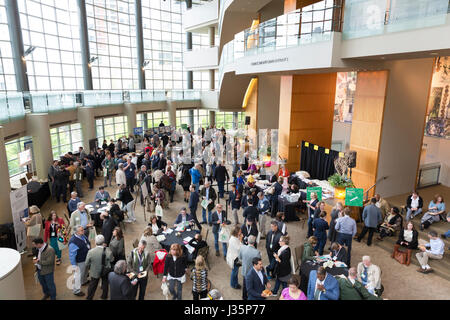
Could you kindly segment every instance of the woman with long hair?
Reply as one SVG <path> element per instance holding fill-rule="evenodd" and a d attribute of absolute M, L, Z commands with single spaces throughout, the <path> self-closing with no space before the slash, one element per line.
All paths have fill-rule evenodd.
<path fill-rule="evenodd" d="M 192 292 L 193 296 L 193 300 L 197 300 L 206 298 L 208 291 L 208 273 L 205 262 L 203 256 L 198 256 L 195 260 L 195 266 L 191 272 L 191 278 L 193 282 Z"/>
<path fill-rule="evenodd" d="M 113 254 L 114 259 L 114 263 L 120 260 L 125 260 L 125 249 L 123 233 L 120 227 L 115 227 L 113 231 L 113 235 L 109 245 L 109 247 Z"/>
<path fill-rule="evenodd" d="M 61 265 L 61 251 L 58 245 L 58 238 L 61 233 L 63 229 L 64 224 L 64 220 L 62 218 L 58 217 L 57 213 L 53 210 L 51 210 L 50 214 L 45 224 L 44 240 L 45 242 L 49 241 L 50 246 L 55 250 L 56 257 L 57 257 L 56 261 L 56 265 Z"/>
<path fill-rule="evenodd" d="M 229 239 L 227 252 L 226 259 L 228 266 L 232 269 L 230 279 L 230 286 L 235 289 L 240 289 L 241 287 L 238 282 L 238 272 L 241 265 L 238 258 L 240 249 L 242 245 L 241 239 L 242 235 L 241 229 L 239 225 L 235 225 L 231 233 L 230 239 Z"/>
<path fill-rule="evenodd" d="M 172 295 L 173 300 L 182 300 L 182 285 L 186 280 L 186 274 L 187 264 L 186 259 L 183 255 L 182 249 L 179 244 L 176 243 L 171 245 L 169 253 L 165 259 L 163 283 L 167 281 L 169 282 L 169 290 Z M 178 288 L 175 291 L 175 285 Z"/>

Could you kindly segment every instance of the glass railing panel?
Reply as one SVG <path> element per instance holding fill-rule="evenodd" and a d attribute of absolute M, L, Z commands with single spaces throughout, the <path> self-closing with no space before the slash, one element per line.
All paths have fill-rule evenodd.
<path fill-rule="evenodd" d="M 9 93 L 7 94 L 9 118 L 12 119 L 23 118 L 25 114 L 24 104 L 23 99 L 23 94 L 18 92 L 16 93 Z"/>
<path fill-rule="evenodd" d="M 77 107 L 76 100 L 76 93 L 74 92 L 62 92 L 61 95 L 61 103 L 63 107 L 65 110 L 74 109 Z"/>
<path fill-rule="evenodd" d="M 47 96 L 48 112 L 53 112 L 58 111 L 63 109 L 61 98 L 61 94 L 57 93 L 48 93 Z"/>
<path fill-rule="evenodd" d="M 165 101 L 166 99 L 166 94 L 164 90 L 153 91 L 154 97 L 154 101 Z"/>
<path fill-rule="evenodd" d="M 97 96 L 96 98 L 97 93 L 94 91 L 87 91 L 83 92 L 83 105 L 86 106 L 93 106 L 97 105 Z"/>
<path fill-rule="evenodd" d="M 134 103 L 138 103 L 143 101 L 142 99 L 142 95 L 140 90 L 130 90 L 129 93 L 129 102 Z"/>
<path fill-rule="evenodd" d="M 31 104 L 32 108 L 31 109 L 33 113 L 43 113 L 48 112 L 47 94 L 43 93 L 31 93 Z"/>
<path fill-rule="evenodd" d="M 154 101 L 154 96 L 152 91 L 148 90 L 144 90 L 141 92 L 142 96 L 142 102 L 147 102 Z"/>
<path fill-rule="evenodd" d="M 6 95 L 5 93 L 0 93 L 0 123 L 5 123 L 9 121 L 9 116 L 7 100 Z"/>
<path fill-rule="evenodd" d="M 97 105 L 106 105 L 111 103 L 110 92 L 108 91 L 97 91 L 96 94 L 96 101 Z"/>
<path fill-rule="evenodd" d="M 111 91 L 110 94 L 110 103 L 113 104 L 119 104 L 123 103 L 123 92 L 121 91 Z"/>
<path fill-rule="evenodd" d="M 388 19 L 387 32 L 395 32 L 413 29 L 422 28 L 445 24 L 449 6 L 449 0 L 422 0 L 418 1 L 402 0 L 391 0 L 391 4 Z"/>
<path fill-rule="evenodd" d="M 370 36 L 381 35 L 384 31 L 384 24 L 387 0 L 348 0 L 345 2 L 343 32 L 343 39 L 350 39 Z"/>

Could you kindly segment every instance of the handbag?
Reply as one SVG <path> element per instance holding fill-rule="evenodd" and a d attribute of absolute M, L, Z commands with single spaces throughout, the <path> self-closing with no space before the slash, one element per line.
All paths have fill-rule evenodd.
<path fill-rule="evenodd" d="M 234 261 L 234 266 L 236 267 L 240 267 L 242 266 L 242 262 L 240 261 L 238 257 L 236 257 Z"/>
<path fill-rule="evenodd" d="M 163 214 L 163 210 L 160 204 L 159 204 L 155 206 L 155 212 L 156 216 L 161 217 L 162 220 Z"/>
<path fill-rule="evenodd" d="M 227 243 L 229 240 L 230 236 L 230 232 L 228 228 L 224 227 L 222 227 L 219 232 L 219 237 L 218 241 L 220 242 Z"/>
<path fill-rule="evenodd" d="M 35 238 L 39 237 L 41 228 L 41 224 L 36 224 L 32 226 L 30 226 L 28 227 L 27 232 L 27 237 L 30 237 Z"/>
<path fill-rule="evenodd" d="M 406 264 L 407 257 L 407 253 L 403 251 L 395 251 L 394 255 L 394 259 L 398 261 L 401 264 Z"/>
<path fill-rule="evenodd" d="M 89 235 L 88 240 L 91 241 L 95 240 L 95 239 L 97 235 L 95 227 L 91 227 L 89 231 Z"/>
<path fill-rule="evenodd" d="M 106 257 L 106 247 L 103 248 L 102 257 L 102 268 L 101 275 L 102 277 L 106 277 L 111 271 L 111 267 L 105 265 Z"/>

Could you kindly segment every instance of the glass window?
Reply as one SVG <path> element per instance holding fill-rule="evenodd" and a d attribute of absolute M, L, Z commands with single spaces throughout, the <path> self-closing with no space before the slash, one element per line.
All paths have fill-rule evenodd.
<path fill-rule="evenodd" d="M 79 147 L 82 146 L 83 141 L 82 136 L 80 123 L 73 124 L 56 127 L 50 129 L 50 133 L 52 146 L 53 158 L 55 159 L 59 159 L 59 157 L 69 152 L 78 152 Z"/>
<path fill-rule="evenodd" d="M 108 144 L 111 139 L 115 141 L 124 136 L 128 136 L 128 129 L 127 116 L 115 116 L 117 117 L 112 117 L 96 119 L 97 136 L 99 145 L 103 144 L 103 140 L 107 140 Z"/>
<path fill-rule="evenodd" d="M 6 10 L 4 0 L 0 1 L 0 92 L 5 91 L 15 91 L 17 90 L 15 78 L 15 73 L 13 65 L 11 44 L 10 41 L 8 25 L 7 21 Z"/>
<path fill-rule="evenodd" d="M 25 150 L 24 144 L 32 141 L 32 137 L 26 136 L 6 142 L 5 145 L 7 160 L 8 164 L 9 176 L 11 177 L 23 173 L 27 172 L 27 167 L 19 167 L 19 159 L 18 154 Z"/>

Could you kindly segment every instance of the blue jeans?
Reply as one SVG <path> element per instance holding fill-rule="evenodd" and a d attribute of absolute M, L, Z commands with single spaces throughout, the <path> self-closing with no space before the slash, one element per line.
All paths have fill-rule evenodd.
<path fill-rule="evenodd" d="M 318 251 L 318 252 L 320 256 L 323 255 L 324 248 L 327 240 L 326 233 L 323 235 L 316 235 L 318 241 L 315 247 L 314 246 L 314 251 Z"/>
<path fill-rule="evenodd" d="M 38 270 L 38 278 L 43 290 L 43 294 L 50 296 L 51 300 L 56 300 L 56 289 L 54 281 L 54 274 L 53 272 L 49 274 L 45 275 L 40 275 L 40 270 Z"/>
<path fill-rule="evenodd" d="M 208 210 L 208 220 L 206 220 L 206 211 L 203 207 L 202 210 L 202 220 L 203 218 L 202 222 L 206 222 L 211 223 L 212 217 L 212 212 Z"/>
<path fill-rule="evenodd" d="M 274 257 L 273 258 L 273 253 L 267 250 L 267 252 L 269 260 L 269 266 L 266 268 L 266 272 L 267 276 L 272 276 L 272 273 L 275 266 L 276 261 Z"/>
<path fill-rule="evenodd" d="M 199 183 L 195 183 L 195 185 L 193 182 L 193 184 L 195 187 L 195 191 L 199 192 Z"/>
<path fill-rule="evenodd" d="M 225 181 L 217 181 L 218 187 L 219 198 L 223 198 L 224 196 L 224 187 Z"/>
<path fill-rule="evenodd" d="M 416 216 L 420 214 L 421 212 L 422 214 L 422 208 L 419 208 L 415 211 L 413 211 L 410 209 L 407 210 L 406 219 L 406 221 L 408 221 L 412 219 Z"/>
<path fill-rule="evenodd" d="M 214 237 L 214 243 L 216 252 L 220 252 L 219 248 L 219 244 L 218 237 L 219 233 L 217 232 L 218 233 L 213 233 Z M 222 245 L 224 254 L 224 258 L 226 256 L 227 252 L 227 243 L 224 243 L 223 241 Z"/>
<path fill-rule="evenodd" d="M 276 281 L 275 286 L 272 292 L 273 294 L 277 294 L 280 286 L 281 285 L 283 289 L 287 288 L 287 282 L 284 282 L 282 281 L 277 278 Z"/>
<path fill-rule="evenodd" d="M 238 285 L 238 276 L 239 266 L 237 266 L 235 265 L 231 272 L 230 283 L 230 285 L 232 288 L 236 288 Z"/>
<path fill-rule="evenodd" d="M 449 230 L 445 233 L 444 234 L 446 238 L 450 238 L 450 230 Z"/>
<path fill-rule="evenodd" d="M 311 237 L 313 234 L 313 221 L 314 219 L 310 217 L 308 219 L 308 225 L 307 238 Z"/>
<path fill-rule="evenodd" d="M 352 240 L 352 235 L 350 234 L 346 234 L 338 232 L 337 237 L 337 242 L 343 245 L 347 246 L 347 261 L 345 262 L 347 265 L 347 267 L 350 267 L 351 256 Z"/>

